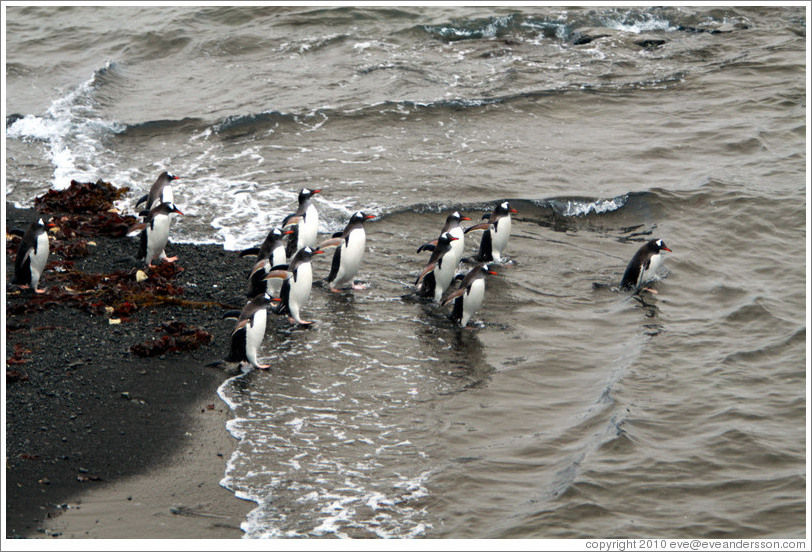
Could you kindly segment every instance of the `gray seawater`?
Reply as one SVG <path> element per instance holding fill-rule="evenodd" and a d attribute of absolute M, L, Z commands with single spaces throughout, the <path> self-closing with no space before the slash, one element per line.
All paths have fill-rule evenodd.
<path fill-rule="evenodd" d="M 179 175 L 174 196 L 186 216 L 172 224 L 175 241 L 222 244 L 232 250 L 254 245 L 293 208 L 300 187 L 323 188 L 316 201 L 324 235 L 340 229 L 358 208 L 380 216 L 367 224 L 367 250 L 359 277 L 369 289 L 338 294 L 316 287 L 304 313 L 316 326 L 305 331 L 273 318 L 260 354 L 273 368 L 230 379 L 219 392 L 236 413 L 228 429 L 241 440 L 225 469 L 222 485 L 257 505 L 242 525 L 246 538 L 291 536 L 483 538 L 698 537 L 804 537 L 805 522 L 807 285 L 806 278 L 806 9 L 802 7 L 200 7 L 6 7 L 6 199 L 28 207 L 36 195 L 76 180 L 101 178 L 132 189 L 122 207 L 129 210 L 164 167 Z M 506 263 L 496 267 L 473 327 L 461 331 L 446 320 L 447 309 L 404 298 L 427 259 L 416 247 L 436 237 L 448 212 L 457 209 L 474 219 L 506 198 L 517 209 Z M 641 242 L 659 236 L 672 248 L 654 294 L 636 298 L 611 290 Z M 317 278 L 329 272 L 329 255 L 315 259 Z M 480 237 L 469 233 L 465 251 L 474 253 Z M 235 270 L 249 271 L 250 261 L 235 257 Z"/>

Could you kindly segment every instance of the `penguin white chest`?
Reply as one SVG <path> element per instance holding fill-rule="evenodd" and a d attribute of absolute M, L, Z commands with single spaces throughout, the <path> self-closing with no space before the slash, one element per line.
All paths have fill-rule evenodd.
<path fill-rule="evenodd" d="M 502 257 L 511 233 L 511 225 L 512 225 L 510 216 L 506 216 L 499 219 L 496 225 L 488 230 L 491 234 L 492 252 L 494 260 L 499 261 Z"/>
<path fill-rule="evenodd" d="M 315 247 L 318 233 L 318 212 L 314 205 L 310 204 L 306 210 L 305 214 L 299 222 L 298 229 L 298 245 L 300 249 L 306 246 Z"/>
<path fill-rule="evenodd" d="M 42 232 L 37 236 L 36 252 L 32 252 L 30 256 L 31 288 L 37 289 L 41 275 L 45 268 L 49 254 L 49 240 L 46 232 Z"/>
<path fill-rule="evenodd" d="M 652 280 L 656 277 L 659 270 L 663 262 L 663 255 L 660 253 L 656 253 L 650 257 L 649 263 L 649 267 L 641 269 L 641 276 L 637 285 L 641 285 Z"/>
<path fill-rule="evenodd" d="M 483 301 L 485 289 L 485 280 L 480 278 L 473 281 L 464 294 L 463 303 L 462 316 L 460 322 L 462 326 L 466 326 L 470 319 L 477 311 L 481 306 Z"/>
<path fill-rule="evenodd" d="M 266 269 L 270 270 L 274 266 L 282 265 L 286 263 L 285 246 L 281 244 L 271 251 L 271 254 L 268 263 L 266 263 Z M 266 281 L 266 292 L 272 297 L 278 297 L 284 280 L 281 278 L 271 278 Z"/>
<path fill-rule="evenodd" d="M 253 365 L 258 366 L 257 354 L 264 337 L 267 320 L 267 309 L 260 309 L 253 315 L 253 323 L 246 326 L 246 357 Z"/>
<path fill-rule="evenodd" d="M 465 237 L 464 230 L 460 227 L 456 227 L 448 232 L 453 237 L 458 239 L 451 242 L 451 261 L 456 267 L 461 260 L 464 252 L 464 243 Z"/>
<path fill-rule="evenodd" d="M 312 287 L 312 268 L 309 262 L 299 266 L 294 276 L 290 276 L 290 287 L 288 299 L 288 305 L 291 315 L 295 320 L 299 321 L 300 317 L 299 310 L 308 300 L 310 296 Z"/>
<path fill-rule="evenodd" d="M 448 251 L 438 262 L 434 270 L 435 286 L 434 300 L 440 302 L 444 292 L 448 287 L 452 280 L 457 266 L 454 262 L 451 251 Z"/>
<path fill-rule="evenodd" d="M 336 283 L 343 283 L 353 279 L 359 270 L 361 261 L 365 248 L 366 239 L 364 230 L 359 228 L 354 230 L 349 234 L 348 239 L 341 244 L 341 261 L 339 269 L 335 279 Z"/>
<path fill-rule="evenodd" d="M 146 230 L 147 234 L 147 263 L 149 264 L 153 260 L 158 257 L 165 247 L 168 241 L 170 222 L 170 217 L 166 215 L 159 215 L 154 217 L 151 226 L 147 226 Z"/>

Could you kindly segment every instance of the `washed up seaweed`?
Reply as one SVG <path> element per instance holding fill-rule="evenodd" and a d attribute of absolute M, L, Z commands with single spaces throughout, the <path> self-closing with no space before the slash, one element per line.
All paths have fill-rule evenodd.
<path fill-rule="evenodd" d="M 176 321 L 162 323 L 155 331 L 166 333 L 162 337 L 146 341 L 132 346 L 131 351 L 136 355 L 142 357 L 154 357 L 169 353 L 188 351 L 196 349 L 202 345 L 207 345 L 213 342 L 213 334 L 199 327 L 189 327 L 184 323 Z"/>

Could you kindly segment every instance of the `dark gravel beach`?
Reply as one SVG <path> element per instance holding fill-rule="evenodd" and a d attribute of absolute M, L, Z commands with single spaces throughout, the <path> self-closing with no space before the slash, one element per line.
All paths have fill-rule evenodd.
<path fill-rule="evenodd" d="M 7 235 L 6 277 L 7 287 L 6 346 L 7 538 L 43 535 L 42 521 L 65 509 L 76 495 L 164 465 L 182 450 L 190 427 L 205 424 L 216 439 L 205 443 L 193 461 L 211 464 L 211 474 L 193 474 L 204 479 L 187 482 L 224 510 L 241 515 L 218 514 L 208 525 L 216 530 L 195 537 L 240 537 L 239 522 L 251 506 L 218 485 L 234 443 L 223 425 L 230 413 L 215 391 L 227 376 L 222 369 L 204 367 L 206 363 L 226 355 L 232 321 L 221 319 L 225 306 L 242 307 L 243 272 L 234 269 L 236 255 L 219 247 L 169 244 L 166 254 L 179 256 L 171 289 L 184 304 L 164 302 L 148 307 L 136 305 L 110 313 L 91 290 L 81 300 L 65 299 L 65 275 L 133 272 L 142 265 L 134 259 L 138 241 L 131 237 L 51 238 L 51 255 L 40 285 L 48 290 L 41 297 L 11 284 L 17 239 Z M 164 328 L 179 329 L 179 322 L 203 335 L 210 331 L 212 342 L 189 351 L 169 351 L 154 357 L 140 357 L 130 348 L 165 336 Z M 22 229 L 41 216 L 46 222 L 49 215 L 6 205 L 7 230 Z M 164 511 L 176 513 L 189 506 L 180 495 Z M 55 272 L 57 265 L 70 267 L 64 272 Z M 80 295 L 82 290 L 70 289 L 69 293 Z M 72 267 L 64 262 L 72 255 Z"/>

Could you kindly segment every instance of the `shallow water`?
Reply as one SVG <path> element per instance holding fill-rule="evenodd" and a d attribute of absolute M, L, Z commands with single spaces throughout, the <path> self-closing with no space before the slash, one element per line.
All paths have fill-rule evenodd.
<path fill-rule="evenodd" d="M 236 412 L 228 429 L 241 440 L 224 473 L 223 485 L 258 505 L 242 526 L 247 536 L 368 536 L 565 538 L 576 537 L 803 537 L 805 520 L 806 236 L 805 10 L 798 8 L 214 8 L 8 8 L 6 198 L 25 207 L 44 190 L 98 177 L 131 188 L 128 210 L 164 167 L 179 175 L 174 197 L 186 216 L 172 224 L 173 240 L 222 244 L 229 250 L 256 245 L 294 206 L 301 186 L 324 189 L 316 198 L 324 234 L 339 230 L 356 209 L 380 215 L 367 224 L 367 250 L 359 277 L 369 289 L 338 294 L 316 287 L 304 314 L 316 327 L 298 330 L 272 317 L 260 357 L 273 368 L 227 381 L 220 393 Z M 429 256 L 416 247 L 436 237 L 447 214 L 456 209 L 475 220 L 503 199 L 517 209 L 506 263 L 488 280 L 485 303 L 469 329 L 457 329 L 445 317 L 449 310 L 405 297 Z M 654 294 L 637 298 L 612 291 L 637 247 L 650 237 L 663 237 L 672 250 Z M 316 278 L 329 272 L 329 254 L 314 260 Z M 585 43 L 585 27 L 600 27 L 607 36 Z M 470 233 L 465 252 L 475 252 L 480 233 Z M 250 260 L 235 258 L 235 270 L 250 270 Z"/>

